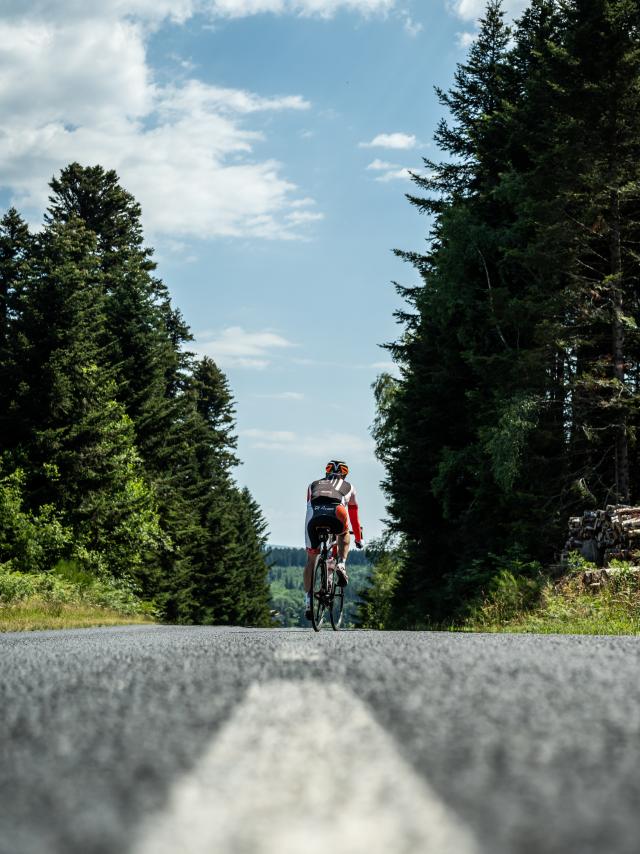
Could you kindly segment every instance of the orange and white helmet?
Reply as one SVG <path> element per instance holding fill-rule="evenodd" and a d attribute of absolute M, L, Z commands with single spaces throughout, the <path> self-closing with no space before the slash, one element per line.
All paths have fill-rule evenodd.
<path fill-rule="evenodd" d="M 349 472 L 349 467 L 344 461 L 332 460 L 326 464 L 326 473 L 327 477 L 339 477 L 343 478 L 347 476 Z"/>

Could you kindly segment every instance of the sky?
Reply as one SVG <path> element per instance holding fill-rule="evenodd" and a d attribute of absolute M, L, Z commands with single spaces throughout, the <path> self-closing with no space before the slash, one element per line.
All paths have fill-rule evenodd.
<path fill-rule="evenodd" d="M 430 224 L 404 198 L 412 188 L 408 172 L 425 172 L 423 158 L 438 157 L 431 140 L 442 111 L 432 87 L 447 88 L 474 35 L 483 0 L 0 0 L 0 210 L 14 204 L 35 228 L 41 222 L 51 176 L 72 161 L 116 169 L 123 185 L 141 202 L 147 243 L 154 247 L 159 272 L 194 333 L 193 351 L 211 356 L 226 372 L 235 396 L 241 465 L 235 476 L 258 500 L 269 525 L 271 544 L 303 545 L 306 484 L 322 475 L 328 458 L 346 459 L 357 491 L 366 541 L 384 531 L 383 468 L 376 459 L 369 429 L 375 413 L 371 386 L 379 372 L 394 369 L 382 345 L 400 334 L 393 313 L 403 306 L 391 283 L 416 284 L 415 272 L 393 255 L 393 248 L 423 250 Z M 506 0 L 509 14 L 521 12 L 524 0 Z"/>

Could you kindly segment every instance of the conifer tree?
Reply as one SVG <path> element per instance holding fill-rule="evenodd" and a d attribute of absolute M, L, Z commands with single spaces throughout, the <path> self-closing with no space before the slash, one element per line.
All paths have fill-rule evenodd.
<path fill-rule="evenodd" d="M 509 36 L 499 1 L 490 3 L 468 62 L 458 68 L 453 90 L 438 95 L 453 113 L 454 125 L 440 124 L 437 134 L 438 142 L 453 158 L 443 165 L 427 161 L 428 177 L 414 176 L 414 182 L 426 195 L 409 195 L 410 202 L 421 211 L 436 215 L 429 254 L 396 253 L 416 268 L 425 285 L 400 291 L 416 312 L 398 315 L 407 328 L 403 337 L 389 348 L 401 366 L 402 380 L 392 389 L 376 431 L 379 449 L 386 434 L 393 435 L 395 445 L 388 443 L 388 488 L 393 529 L 407 538 L 407 557 L 397 590 L 397 601 L 422 613 L 428 600 L 433 611 L 446 607 L 437 601 L 447 597 L 445 579 L 451 572 L 450 545 L 455 537 L 459 548 L 477 549 L 474 528 L 494 505 L 496 490 L 488 471 L 490 464 L 479 448 L 478 425 L 485 421 L 484 410 L 493 406 L 492 389 L 513 358 L 501 312 L 506 290 L 496 270 L 500 222 L 494 195 L 498 180 L 497 159 L 507 144 L 501 117 L 511 91 L 506 55 Z"/>
<path fill-rule="evenodd" d="M 639 240 L 638 207 L 640 174 L 640 10 L 637 4 L 623 0 L 574 0 L 566 4 L 568 75 L 572 96 L 566 107 L 576 127 L 572 160 L 576 183 L 571 214 L 582 225 L 576 234 L 581 265 L 573 284 L 580 307 L 580 373 L 574 381 L 574 393 L 591 438 L 588 456 L 592 488 L 602 496 L 605 488 L 611 498 L 628 503 L 632 494 L 630 447 L 634 436 L 633 424 L 639 405 L 631 383 L 637 367 L 638 263 L 636 248 Z"/>
<path fill-rule="evenodd" d="M 140 458 L 135 449 L 132 423 L 115 397 L 115 384 L 99 361 L 104 319 L 104 300 L 101 277 L 95 254 L 95 236 L 77 219 L 51 225 L 41 235 L 31 267 L 31 278 L 24 294 L 24 306 L 19 328 L 26 345 L 23 355 L 25 376 L 16 401 L 23 432 L 21 454 L 27 461 L 27 496 L 33 510 L 48 504 L 60 511 L 63 522 L 74 530 L 73 556 L 88 563 L 94 570 L 118 576 L 133 575 L 142 583 L 147 582 L 146 556 L 157 546 L 159 531 L 153 496 L 144 483 Z"/>
<path fill-rule="evenodd" d="M 29 260 L 33 245 L 33 239 L 26 224 L 15 208 L 11 208 L 0 220 L 0 434 L 3 438 L 2 445 L 4 450 L 14 448 L 20 432 L 14 410 L 17 391 L 19 387 L 22 368 L 21 360 L 18 355 L 17 323 L 21 314 L 24 291 L 29 274 Z"/>
<path fill-rule="evenodd" d="M 14 504 L 20 483 L 20 513 L 15 518 L 51 520 L 51 531 L 62 531 L 56 549 L 98 573 L 133 577 L 144 595 L 160 604 L 166 618 L 186 622 L 267 624 L 269 620 L 264 551 L 264 521 L 250 495 L 235 485 L 231 470 L 237 465 L 234 404 L 226 377 L 211 359 L 198 360 L 185 349 L 192 336 L 179 311 L 172 306 L 165 285 L 155 275 L 151 249 L 144 247 L 140 207 L 111 170 L 72 164 L 51 182 L 52 193 L 43 231 L 33 238 L 15 210 L 9 211 L 0 224 L 0 351 L 4 383 L 0 391 L 1 446 Z"/>
<path fill-rule="evenodd" d="M 167 420 L 174 418 L 167 391 L 181 365 L 180 348 L 190 337 L 188 331 L 172 316 L 166 287 L 153 274 L 156 268 L 151 249 L 144 247 L 140 204 L 121 186 L 114 170 L 105 171 L 101 166 L 83 167 L 74 162 L 51 181 L 52 193 L 46 221 L 52 223 L 78 218 L 95 234 L 105 297 L 105 356 L 112 367 L 118 386 L 118 396 L 135 424 L 138 444 L 148 464 L 153 465 L 167 429 Z"/>
<path fill-rule="evenodd" d="M 414 311 L 398 314 L 406 332 L 390 349 L 401 370 L 401 380 L 381 379 L 376 389 L 379 413 L 374 432 L 385 465 L 392 529 L 404 535 L 407 553 L 396 594 L 394 619 L 404 625 L 452 613 L 480 591 L 491 569 L 490 553 L 551 560 L 562 538 L 567 516 L 588 502 L 628 501 L 639 472 L 635 436 L 638 408 L 637 211 L 640 67 L 638 6 L 625 0 L 533 0 L 515 27 L 512 44 L 503 28 L 500 2 L 490 2 L 468 62 L 459 67 L 452 91 L 439 94 L 453 116 L 453 126 L 442 123 L 436 137 L 451 159 L 443 164 L 427 163 L 432 174 L 414 179 L 423 194 L 408 197 L 419 210 L 435 215 L 428 254 L 398 253 L 417 268 L 423 285 L 401 291 Z"/>

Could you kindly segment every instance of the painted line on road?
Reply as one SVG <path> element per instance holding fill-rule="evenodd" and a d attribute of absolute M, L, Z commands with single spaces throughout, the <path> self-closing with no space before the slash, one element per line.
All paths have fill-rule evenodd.
<path fill-rule="evenodd" d="M 166 808 L 143 825 L 132 854 L 306 854 L 454 854 L 478 854 L 474 839 L 398 752 L 391 738 L 374 719 L 364 704 L 348 689 L 314 680 L 281 680 L 253 685 L 228 722 L 215 737 L 194 769 L 174 785 Z"/>
<path fill-rule="evenodd" d="M 294 645 L 293 643 L 289 643 L 279 647 L 275 651 L 275 659 L 279 662 L 297 662 L 302 661 L 307 662 L 316 662 L 321 660 L 321 654 L 319 650 L 305 646 Z"/>

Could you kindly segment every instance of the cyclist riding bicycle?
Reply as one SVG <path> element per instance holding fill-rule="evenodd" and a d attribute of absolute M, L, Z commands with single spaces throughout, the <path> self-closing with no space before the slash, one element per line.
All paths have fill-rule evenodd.
<path fill-rule="evenodd" d="M 305 595 L 305 617 L 311 619 L 310 600 L 313 572 L 320 549 L 320 540 L 317 532 L 319 528 L 328 528 L 337 538 L 337 583 L 342 586 L 346 586 L 348 579 L 345 565 L 349 549 L 350 539 L 349 524 L 353 531 L 357 548 L 362 549 L 362 528 L 359 521 L 358 508 L 355 488 L 345 479 L 350 470 L 344 461 L 332 460 L 327 463 L 325 477 L 310 483 L 307 492 L 307 510 L 305 522 L 305 534 L 307 557 L 303 580 Z"/>

